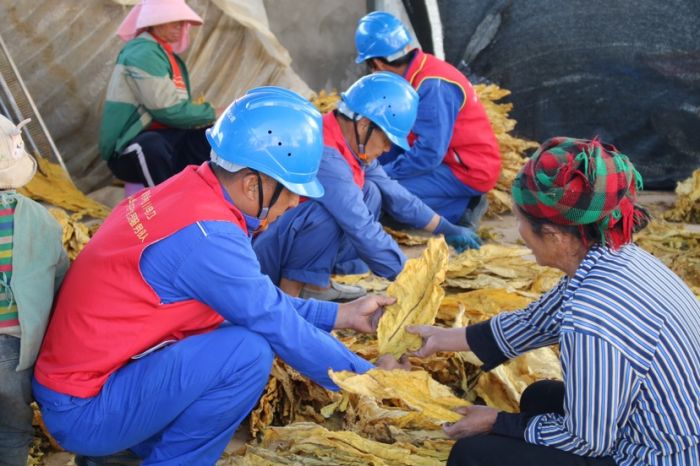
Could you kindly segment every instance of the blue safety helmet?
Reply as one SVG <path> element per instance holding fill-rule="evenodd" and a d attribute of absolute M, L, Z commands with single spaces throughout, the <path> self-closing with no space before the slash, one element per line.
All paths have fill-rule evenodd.
<path fill-rule="evenodd" d="M 309 101 L 292 91 L 277 87 L 265 86 L 250 90 L 242 97 L 233 102 L 206 133 L 213 152 L 212 161 L 223 168 L 240 166 L 247 167 L 272 177 L 293 193 L 311 198 L 320 198 L 325 190 L 317 178 L 323 147 L 322 122 L 321 115 Z"/>
<path fill-rule="evenodd" d="M 366 15 L 359 20 L 355 35 L 355 44 L 358 55 L 355 63 L 361 63 L 371 58 L 381 57 L 391 61 L 403 56 L 411 50 L 412 38 L 409 32 L 402 22 L 390 13 L 380 11 L 376 11 Z"/>
<path fill-rule="evenodd" d="M 346 109 L 353 113 L 347 116 L 354 117 L 361 116 L 367 118 L 382 130 L 392 143 L 406 150 L 411 149 L 407 138 L 416 120 L 418 104 L 418 95 L 405 79 L 393 73 L 387 72 L 378 72 L 362 77 L 341 94 L 342 103 L 338 106 L 342 113 L 348 113 Z"/>

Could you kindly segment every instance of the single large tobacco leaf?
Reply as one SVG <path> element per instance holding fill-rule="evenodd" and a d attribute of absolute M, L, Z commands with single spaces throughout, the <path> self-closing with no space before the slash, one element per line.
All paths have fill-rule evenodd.
<path fill-rule="evenodd" d="M 430 325 L 434 323 L 436 315 L 444 295 L 441 285 L 445 278 L 449 253 L 447 245 L 444 238 L 431 238 L 421 257 L 408 260 L 403 270 L 387 290 L 387 295 L 397 298 L 396 303 L 387 307 L 379 323 L 377 333 L 380 354 L 392 354 L 398 358 L 408 351 L 418 350 L 421 345 L 421 337 L 406 332 L 405 327 L 411 325 Z"/>

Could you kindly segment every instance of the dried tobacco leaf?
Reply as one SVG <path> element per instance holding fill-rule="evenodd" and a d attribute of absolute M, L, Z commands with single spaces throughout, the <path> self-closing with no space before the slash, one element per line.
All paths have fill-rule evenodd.
<path fill-rule="evenodd" d="M 454 257 L 449 263 L 447 273 L 447 277 L 463 277 L 472 273 L 484 264 L 499 258 L 521 258 L 519 257 L 530 255 L 531 251 L 527 248 L 521 246 L 511 245 L 485 244 L 479 249 L 470 249 Z"/>
<path fill-rule="evenodd" d="M 490 406 L 506 412 L 518 412 L 520 397 L 527 386 L 539 380 L 553 379 L 562 380 L 561 367 L 559 358 L 552 348 L 546 347 L 530 351 L 487 372 L 480 375 L 476 388 L 476 393 Z"/>
<path fill-rule="evenodd" d="M 324 417 L 320 411 L 324 407 L 336 400 L 341 395 L 329 391 L 316 384 L 287 365 L 277 357 L 273 363 L 270 379 L 256 408 L 250 414 L 250 434 L 254 437 L 260 432 L 264 431 L 270 424 L 275 423 L 287 424 L 296 421 L 303 421 L 312 420 L 323 423 Z"/>
<path fill-rule="evenodd" d="M 398 302 L 387 307 L 379 323 L 377 333 L 380 354 L 392 353 L 397 359 L 408 350 L 417 350 L 421 345 L 421 340 L 419 336 L 407 333 L 405 327 L 409 325 L 429 325 L 433 323 L 444 294 L 441 284 L 444 280 L 448 260 L 449 252 L 444 238 L 431 238 L 421 257 L 408 260 L 403 270 L 387 290 L 387 295 L 395 297 Z"/>
<path fill-rule="evenodd" d="M 677 222 L 700 223 L 700 168 L 693 172 L 692 176 L 678 184 L 675 191 L 676 195 L 676 201 L 673 209 L 664 213 L 663 217 L 667 220 Z"/>
<path fill-rule="evenodd" d="M 404 428 L 426 430 L 436 430 L 441 427 L 431 418 L 420 412 L 388 406 L 381 405 L 379 401 L 374 398 L 367 396 L 360 396 L 356 398 L 354 410 L 356 417 L 353 427 L 357 427 L 361 431 L 367 431 L 367 425 L 373 425 L 378 423 L 382 423 L 400 428 Z"/>
<path fill-rule="evenodd" d="M 396 230 L 386 226 L 384 226 L 384 230 L 390 235 L 391 235 L 396 242 L 401 245 L 408 246 L 422 245 L 426 244 L 431 237 L 424 236 L 412 235 L 404 231 Z"/>
<path fill-rule="evenodd" d="M 661 222 L 654 221 L 636 237 L 636 243 L 659 259 L 673 271 L 682 278 L 691 289 L 700 287 L 700 232 L 687 230 L 682 226 Z"/>
<path fill-rule="evenodd" d="M 331 431 L 312 423 L 295 423 L 285 427 L 272 427 L 266 431 L 261 445 L 266 449 L 274 451 L 283 457 L 292 457 L 324 460 L 326 465 L 356 465 L 360 464 L 391 465 L 438 466 L 444 464 L 433 455 L 425 456 L 420 453 L 427 449 L 420 448 L 408 443 L 402 443 L 386 444 L 363 438 L 354 432 L 346 431 Z"/>
<path fill-rule="evenodd" d="M 479 290 L 487 288 L 496 289 L 503 289 L 510 292 L 523 291 L 540 294 L 554 286 L 564 273 L 556 269 L 537 265 L 534 261 L 524 257 L 532 254 L 529 249 L 518 246 L 488 244 L 477 250 L 469 250 L 455 257 L 449 264 L 445 284 L 450 287 L 468 290 Z"/>
<path fill-rule="evenodd" d="M 385 291 L 391 282 L 385 278 L 379 277 L 370 273 L 366 273 L 364 274 L 340 275 L 332 275 L 332 280 L 338 283 L 349 285 L 355 285 L 360 286 L 369 292 L 381 292 Z"/>
<path fill-rule="evenodd" d="M 326 113 L 335 109 L 337 104 L 340 100 L 340 97 L 336 90 L 329 92 L 321 89 L 315 98 L 311 99 L 312 104 L 322 113 Z"/>
<path fill-rule="evenodd" d="M 477 323 L 488 319 L 503 311 L 511 311 L 524 308 L 533 300 L 530 298 L 524 297 L 516 293 L 507 291 L 506 289 L 496 289 L 488 288 L 456 294 L 448 295 L 444 298 L 436 318 L 448 324 L 454 321 L 459 311 L 461 305 L 464 309 L 465 315 L 468 319 L 469 323 Z"/>
<path fill-rule="evenodd" d="M 108 207 L 89 198 L 78 189 L 66 175 L 62 168 L 58 164 L 54 164 L 42 157 L 36 157 L 39 166 L 39 170 L 30 182 L 18 191 L 22 194 L 38 201 L 42 201 L 55 206 L 91 217 L 101 219 L 106 218 L 110 211 Z"/>
<path fill-rule="evenodd" d="M 471 403 L 454 396 L 449 388 L 435 381 L 428 372 L 422 370 L 414 371 L 395 370 L 387 371 L 379 369 L 373 369 L 363 374 L 356 374 L 348 371 L 338 372 L 329 371 L 329 373 L 334 382 L 345 391 L 377 400 L 399 400 L 407 406 L 434 420 L 436 423 L 453 422 L 460 419 L 460 415 L 453 411 L 454 407 L 467 406 Z"/>
<path fill-rule="evenodd" d="M 70 259 L 73 261 L 82 250 L 95 232 L 85 223 L 81 221 L 83 215 L 80 213 L 70 215 L 64 210 L 60 208 L 51 207 L 47 209 L 61 226 L 63 230 L 62 235 L 62 239 L 63 245 Z"/>

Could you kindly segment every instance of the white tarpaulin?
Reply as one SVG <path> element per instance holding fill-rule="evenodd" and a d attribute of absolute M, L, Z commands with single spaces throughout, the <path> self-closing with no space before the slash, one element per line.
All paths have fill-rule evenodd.
<path fill-rule="evenodd" d="M 91 190 L 108 182 L 112 177 L 106 165 L 99 157 L 97 146 L 102 103 L 116 57 L 124 43 L 114 33 L 134 1 L 127 0 L 0 0 L 0 32 L 62 155 L 73 178 L 83 190 Z M 216 106 L 227 104 L 250 88 L 261 85 L 278 85 L 292 89 L 309 97 L 313 93 L 292 69 L 289 53 L 270 31 L 262 0 L 188 0 L 189 5 L 204 19 L 204 26 L 192 29 L 190 49 L 185 54 L 195 98 L 202 95 Z"/>

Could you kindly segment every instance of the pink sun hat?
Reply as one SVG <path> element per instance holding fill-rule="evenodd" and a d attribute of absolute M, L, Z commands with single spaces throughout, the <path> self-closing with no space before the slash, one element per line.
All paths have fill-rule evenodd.
<path fill-rule="evenodd" d="M 124 41 L 128 41 L 134 38 L 149 27 L 172 22 L 182 21 L 186 22 L 183 28 L 181 37 L 178 43 L 172 44 L 174 53 L 182 53 L 189 46 L 189 29 L 192 24 L 200 26 L 203 22 L 202 18 L 186 4 L 184 0 L 143 0 L 140 4 L 134 6 L 120 25 L 117 31 L 117 35 Z"/>

